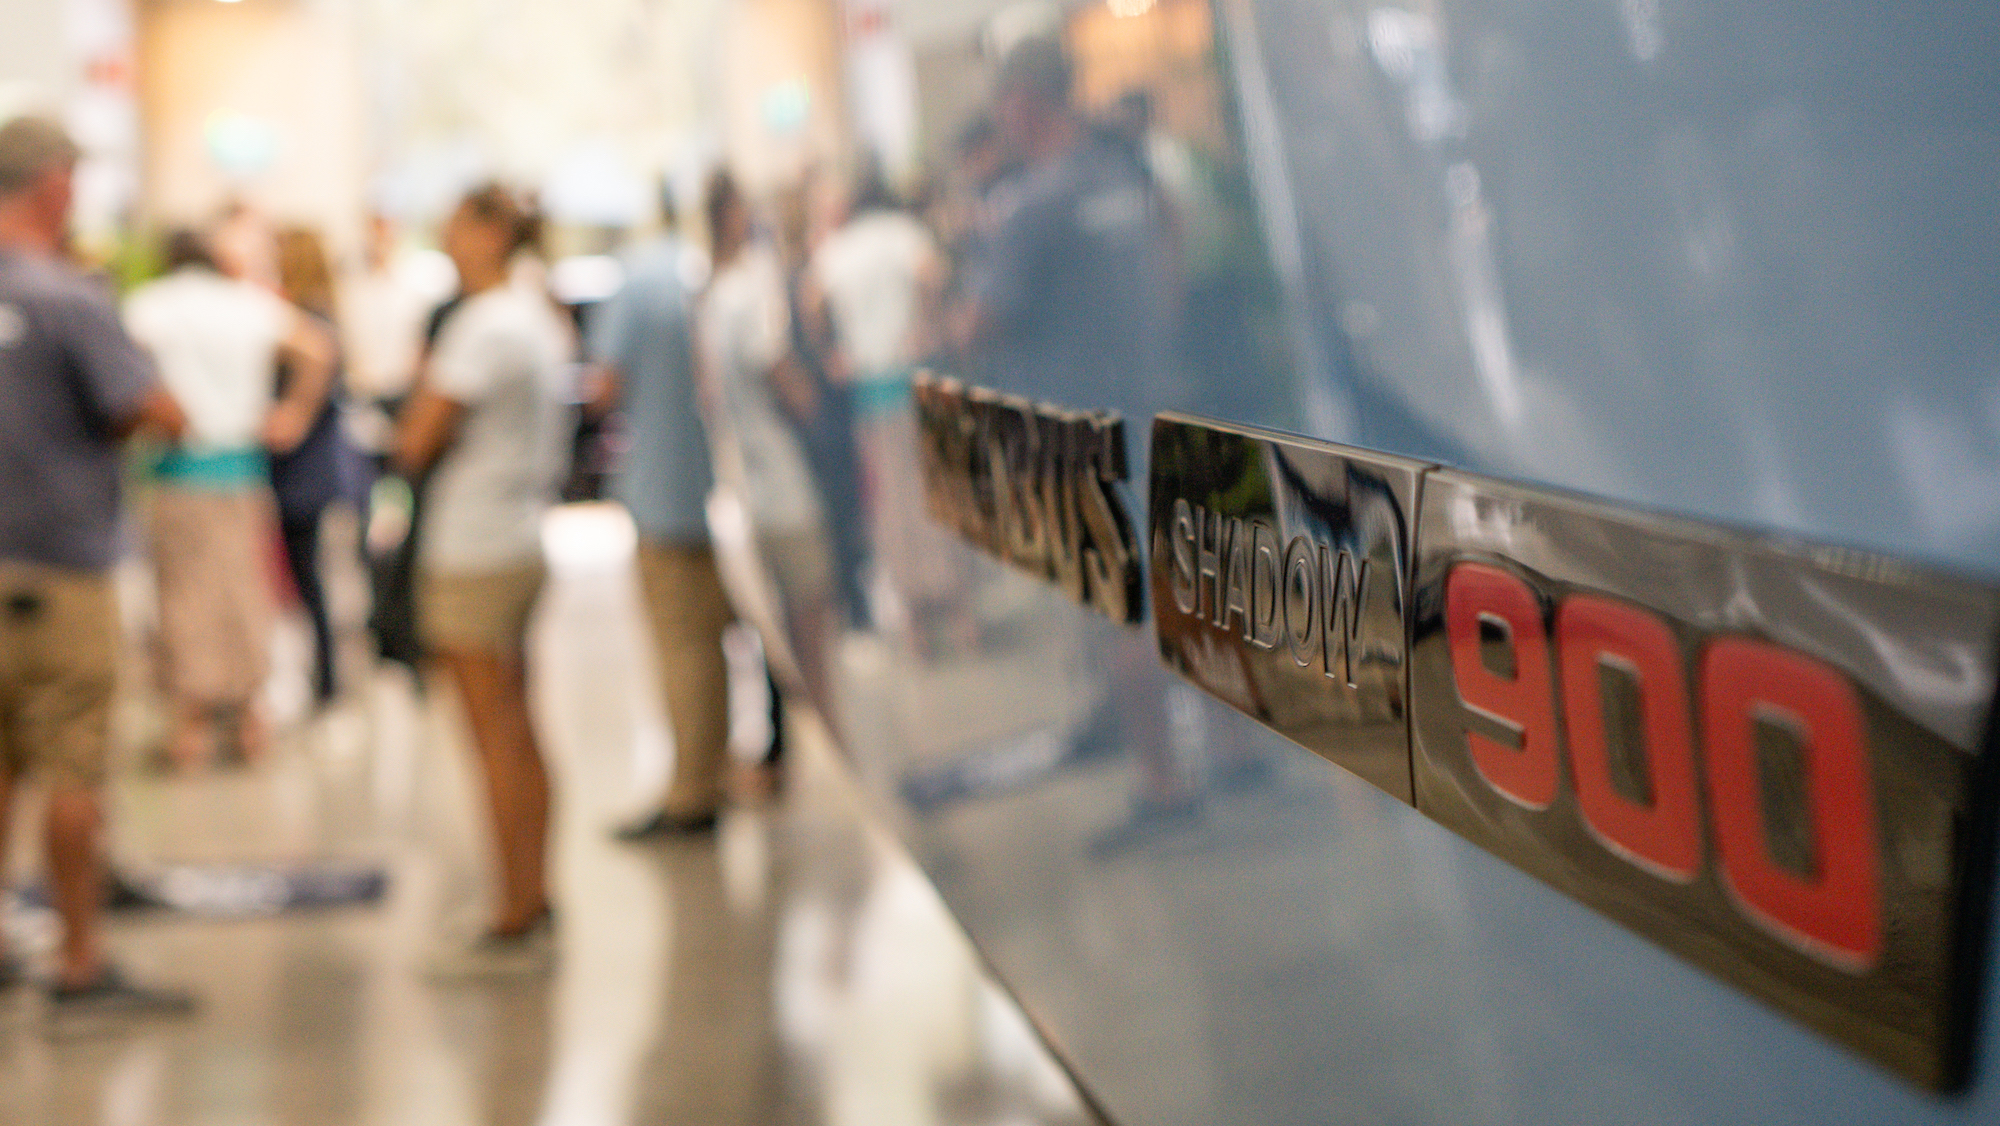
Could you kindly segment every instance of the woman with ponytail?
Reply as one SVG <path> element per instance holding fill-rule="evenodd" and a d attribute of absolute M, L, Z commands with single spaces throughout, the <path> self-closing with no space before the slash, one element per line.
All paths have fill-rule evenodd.
<path fill-rule="evenodd" d="M 543 972 L 554 962 L 553 917 L 544 877 L 551 791 L 529 709 L 525 634 L 545 574 L 539 528 L 563 474 L 572 424 L 566 383 L 571 334 L 545 296 L 511 280 L 517 254 L 534 243 L 539 223 L 507 190 L 489 185 L 467 195 L 444 228 L 443 244 L 460 274 L 462 302 L 443 327 L 399 425 L 398 460 L 407 474 L 430 472 L 421 542 L 418 621 L 428 650 L 458 688 L 483 772 L 500 868 L 497 909 L 488 930 L 469 944 L 440 951 L 430 968 L 437 978 L 460 978 Z"/>

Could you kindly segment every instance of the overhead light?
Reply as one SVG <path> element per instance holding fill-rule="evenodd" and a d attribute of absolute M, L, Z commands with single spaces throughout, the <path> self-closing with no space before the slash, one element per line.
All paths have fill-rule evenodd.
<path fill-rule="evenodd" d="M 1120 18 L 1134 17 L 1143 15 L 1153 9 L 1156 4 L 1156 0 L 1107 0 L 1107 5 L 1113 15 Z"/>

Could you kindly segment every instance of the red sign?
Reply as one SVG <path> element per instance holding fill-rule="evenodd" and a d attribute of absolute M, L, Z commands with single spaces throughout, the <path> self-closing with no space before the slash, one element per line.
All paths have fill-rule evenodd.
<path fill-rule="evenodd" d="M 1989 891 L 1982 874 L 1995 818 L 1986 762 L 2000 596 L 1991 585 L 1849 550 L 1821 548 L 1442 469 L 1424 476 L 1415 537 L 1410 693 L 1415 804 L 1423 813 L 1527 872 L 1917 1082 L 1941 1090 L 1963 1084 L 1969 1069 Z"/>
<path fill-rule="evenodd" d="M 1808 657 L 1755 640 L 1725 637 L 1706 643 L 1698 659 L 1693 715 L 1708 748 L 1704 777 L 1698 780 L 1687 686 L 1677 640 L 1662 620 L 1642 608 L 1596 595 L 1572 594 L 1557 607 L 1554 635 L 1561 690 L 1552 688 L 1549 640 L 1535 595 L 1523 581 L 1492 565 L 1462 562 L 1448 577 L 1446 619 L 1455 684 L 1465 706 L 1520 734 L 1518 749 L 1466 729 L 1473 764 L 1495 792 L 1531 810 L 1547 810 L 1561 786 L 1566 748 L 1578 815 L 1605 849 L 1659 878 L 1685 884 L 1700 872 L 1705 850 L 1696 786 L 1704 784 L 1722 878 L 1747 916 L 1778 938 L 1842 970 L 1865 971 L 1878 959 L 1881 941 L 1875 802 L 1860 712 L 1853 688 L 1840 673 Z M 1758 723 L 1778 723 L 1795 731 L 1805 752 L 1806 808 L 1799 813 L 1810 828 L 1812 870 L 1796 872 L 1771 855 L 1763 779 L 1752 735 Z M 1614 787 L 1599 673 L 1604 665 L 1623 668 L 1639 688 L 1643 761 L 1651 798 L 1636 802 Z M 1481 632 L 1497 624 L 1511 644 L 1515 675 L 1501 678 L 1485 666 Z M 1569 738 L 1565 749 L 1557 724 L 1558 702 Z"/>

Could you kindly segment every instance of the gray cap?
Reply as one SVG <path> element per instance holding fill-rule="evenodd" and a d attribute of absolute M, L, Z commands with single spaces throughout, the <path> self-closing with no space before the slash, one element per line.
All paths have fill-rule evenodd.
<path fill-rule="evenodd" d="M 1070 94 L 1072 73 L 1070 61 L 1060 42 L 1051 37 L 1031 37 L 1020 42 L 1008 52 L 1000 67 L 997 84 L 999 89 L 1024 88 L 1038 93 L 1058 104 L 1067 103 Z"/>
<path fill-rule="evenodd" d="M 16 193 L 29 186 L 46 169 L 53 165 L 74 163 L 82 152 L 62 126 L 50 118 L 30 115 L 15 118 L 0 126 L 0 195 Z"/>

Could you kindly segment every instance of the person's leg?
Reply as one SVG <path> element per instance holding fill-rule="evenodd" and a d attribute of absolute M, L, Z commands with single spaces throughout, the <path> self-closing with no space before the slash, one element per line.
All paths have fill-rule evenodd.
<path fill-rule="evenodd" d="M 728 672 L 721 639 L 731 615 L 710 548 L 642 543 L 640 551 L 641 582 L 654 635 L 662 684 L 675 742 L 675 771 L 662 808 L 667 817 L 699 820 L 713 816 L 722 803 L 728 739 Z"/>
<path fill-rule="evenodd" d="M 220 677 L 206 585 L 214 581 L 212 522 L 205 520 L 201 496 L 163 483 L 152 492 L 149 553 L 155 570 L 162 685 L 173 723 L 166 748 L 174 765 L 185 771 L 207 764 L 214 752 L 212 722 Z"/>
<path fill-rule="evenodd" d="M 187 994 L 139 987 L 126 980 L 106 958 L 101 931 L 104 886 L 100 844 L 101 794 L 107 763 L 120 628 L 115 596 L 105 576 L 45 570 L 28 589 L 18 591 L 8 603 L 11 658 L 6 671 L 6 740 L 15 759 L 10 775 L 30 768 L 46 779 L 49 791 L 43 826 L 52 902 L 64 927 L 56 969 L 48 991 L 50 1019 L 59 1027 L 101 1019 L 185 1015 L 195 1008 Z"/>
<path fill-rule="evenodd" d="M 314 633 L 315 655 L 314 689 L 316 700 L 323 704 L 333 700 L 337 687 L 333 635 L 320 566 L 321 514 L 317 511 L 310 514 L 287 517 L 282 522 L 282 534 L 287 561 L 302 605 L 306 611 Z"/>
<path fill-rule="evenodd" d="M 105 579 L 49 578 L 39 587 L 29 629 L 32 655 L 23 668 L 13 734 L 49 784 L 43 828 L 52 904 L 64 926 L 55 983 L 62 987 L 83 987 L 102 980 L 106 967 L 100 926 L 104 876 L 99 836 L 101 820 L 100 797 L 108 751 L 119 629 L 115 599 Z"/>
<path fill-rule="evenodd" d="M 774 675 L 767 666 L 766 675 L 768 698 L 768 719 L 771 733 L 766 753 L 762 760 L 762 765 L 767 768 L 777 768 L 782 766 L 786 758 L 785 699 Z"/>
<path fill-rule="evenodd" d="M 15 782 L 27 765 L 31 748 L 26 744 L 20 724 L 19 699 L 25 665 L 31 659 L 34 645 L 34 623 L 22 612 L 31 606 L 20 597 L 32 587 L 19 573 L 0 564 L 0 879 L 9 871 L 6 863 L 12 836 Z M 0 935 L 0 959 L 18 967 Z"/>
<path fill-rule="evenodd" d="M 99 928 L 104 877 L 99 857 L 98 838 L 101 819 L 97 789 L 67 781 L 51 787 L 46 812 L 46 843 L 53 904 L 64 926 L 58 975 L 59 984 L 73 987 L 87 985 L 101 978 L 105 965 Z"/>
<path fill-rule="evenodd" d="M 269 551 L 272 533 L 277 529 L 276 506 L 267 487 L 221 494 L 213 498 L 218 567 L 209 582 L 222 584 L 214 611 L 219 615 L 218 636 L 225 668 L 224 703 L 234 721 L 237 745 L 247 761 L 257 761 L 270 749 L 272 731 L 262 700 L 270 671 L 270 652 L 277 619 L 273 569 Z"/>
<path fill-rule="evenodd" d="M 500 867 L 501 895 L 492 929 L 502 935 L 521 933 L 533 924 L 549 906 L 546 885 L 546 856 L 551 797 L 549 778 L 533 730 L 527 697 L 525 656 L 451 647 L 436 654 L 455 684 L 464 703 L 475 748 L 481 762 Z"/>
<path fill-rule="evenodd" d="M 11 838 L 15 769 L 0 753 L 0 875 L 7 872 L 7 857 Z M 22 964 L 7 942 L 4 935 L 0 933 L 0 988 L 14 984 L 23 978 Z"/>
<path fill-rule="evenodd" d="M 17 693 L 21 685 L 24 658 L 32 651 L 32 623 L 20 621 L 18 577 L 7 575 L 6 589 L 0 589 L 0 602 L 11 604 L 0 608 L 0 662 L 0 876 L 8 872 L 7 859 L 12 836 L 15 782 L 27 763 L 27 750 L 19 724 Z M 0 986 L 13 985 L 26 978 L 24 963 L 0 935 Z"/>
<path fill-rule="evenodd" d="M 785 630 L 807 705 L 816 708 L 821 719 L 834 730 L 839 728 L 831 677 L 831 643 L 838 635 L 834 628 L 834 580 L 832 560 L 823 537 L 818 531 L 761 533 L 756 540 L 759 555 L 777 583 L 783 603 L 779 627 Z"/>
<path fill-rule="evenodd" d="M 376 561 L 372 571 L 374 602 L 369 625 L 376 637 L 379 656 L 418 672 L 422 664 L 424 645 L 419 622 L 419 579 L 422 533 L 425 516 L 425 479 L 409 480 L 407 526 L 402 540 Z"/>

